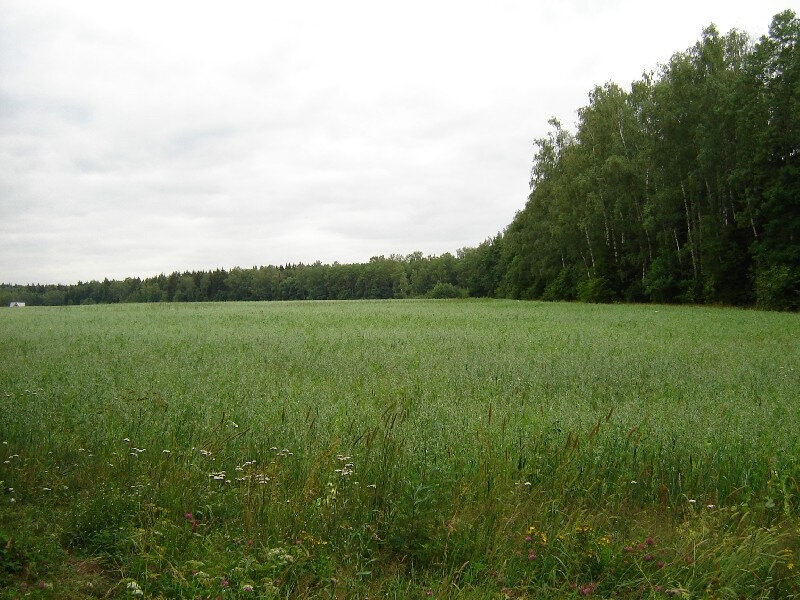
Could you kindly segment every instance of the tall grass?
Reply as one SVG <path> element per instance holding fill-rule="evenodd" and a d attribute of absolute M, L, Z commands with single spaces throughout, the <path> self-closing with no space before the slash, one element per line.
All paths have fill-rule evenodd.
<path fill-rule="evenodd" d="M 13 597 L 23 590 L 56 597 L 103 595 L 169 597 L 331 597 L 644 596 L 791 597 L 800 595 L 796 571 L 800 498 L 800 321 L 796 315 L 710 308 L 575 305 L 470 300 L 107 306 L 5 310 L 0 313 L 0 436 L 3 442 L 2 583 Z"/>

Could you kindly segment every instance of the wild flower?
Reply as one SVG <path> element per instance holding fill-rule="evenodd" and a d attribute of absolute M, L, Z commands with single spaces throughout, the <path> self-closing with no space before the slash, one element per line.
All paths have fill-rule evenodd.
<path fill-rule="evenodd" d="M 347 477 L 351 476 L 354 472 L 352 464 L 346 464 L 343 468 L 339 469 L 335 469 L 334 472 L 338 473 L 342 477 Z"/>
<path fill-rule="evenodd" d="M 598 586 L 598 584 L 594 582 L 590 583 L 581 585 L 577 588 L 579 593 L 584 596 L 588 596 L 594 593 Z"/>
<path fill-rule="evenodd" d="M 126 586 L 126 590 L 133 596 L 143 596 L 143 592 L 139 585 L 136 581 L 130 581 Z"/>

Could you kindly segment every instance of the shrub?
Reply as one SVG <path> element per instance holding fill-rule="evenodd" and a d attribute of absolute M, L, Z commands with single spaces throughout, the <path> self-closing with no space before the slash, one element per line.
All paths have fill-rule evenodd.
<path fill-rule="evenodd" d="M 434 299 L 455 298 L 464 298 L 468 296 L 468 292 L 465 288 L 459 287 L 452 284 L 439 282 L 428 292 L 427 296 Z"/>
<path fill-rule="evenodd" d="M 797 310 L 800 303 L 800 272 L 784 265 L 777 265 L 756 272 L 755 283 L 757 305 L 761 308 L 781 310 Z"/>
<path fill-rule="evenodd" d="M 576 296 L 575 276 L 573 268 L 567 267 L 561 269 L 557 277 L 548 283 L 540 299 L 549 301 L 558 300 L 574 300 Z"/>
<path fill-rule="evenodd" d="M 613 293 L 606 279 L 601 277 L 593 277 L 580 282 L 577 286 L 577 299 L 583 302 L 599 303 L 610 302 L 613 298 Z"/>

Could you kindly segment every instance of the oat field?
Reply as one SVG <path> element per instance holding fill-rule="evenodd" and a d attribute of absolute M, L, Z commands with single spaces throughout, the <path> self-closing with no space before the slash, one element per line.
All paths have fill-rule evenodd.
<path fill-rule="evenodd" d="M 131 598 L 791 598 L 800 596 L 800 315 L 731 309 L 640 305 L 599 305 L 488 300 L 405 300 L 83 306 L 0 310 L 0 598 Z"/>

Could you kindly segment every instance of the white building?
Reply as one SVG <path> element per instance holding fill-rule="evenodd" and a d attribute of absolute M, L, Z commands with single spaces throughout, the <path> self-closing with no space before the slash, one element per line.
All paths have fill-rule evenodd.
<path fill-rule="evenodd" d="M 25 307 L 25 302 L 24 302 L 13 301 L 9 303 L 9 307 Z"/>

